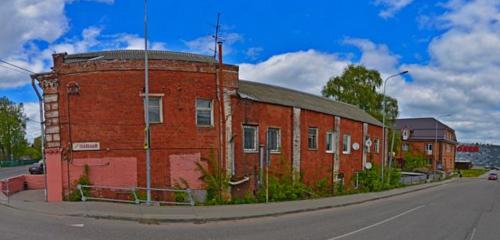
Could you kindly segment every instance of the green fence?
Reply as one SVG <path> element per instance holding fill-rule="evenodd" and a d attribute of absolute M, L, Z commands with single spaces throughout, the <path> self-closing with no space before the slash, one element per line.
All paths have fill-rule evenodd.
<path fill-rule="evenodd" d="M 6 160 L 4 161 L 0 161 L 0 168 L 7 167 L 14 167 L 19 166 L 30 165 L 39 161 L 40 160 L 9 160 L 11 161 Z"/>

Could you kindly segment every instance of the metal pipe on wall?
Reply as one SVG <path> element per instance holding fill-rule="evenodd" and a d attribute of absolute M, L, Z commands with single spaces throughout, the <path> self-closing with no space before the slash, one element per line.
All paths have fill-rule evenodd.
<path fill-rule="evenodd" d="M 31 76 L 32 82 L 32 86 L 36 94 L 39 101 L 40 126 L 41 130 L 41 136 L 40 134 L 41 142 L 41 154 L 43 166 L 44 178 L 45 189 L 44 190 L 44 197 L 46 202 L 48 201 L 47 184 L 47 173 L 45 155 L 45 151 L 44 153 L 45 147 L 45 128 L 44 124 L 45 124 L 44 120 L 43 109 L 43 103 L 44 99 L 42 93 L 41 95 L 37 88 L 35 82 L 36 77 L 33 75 Z"/>

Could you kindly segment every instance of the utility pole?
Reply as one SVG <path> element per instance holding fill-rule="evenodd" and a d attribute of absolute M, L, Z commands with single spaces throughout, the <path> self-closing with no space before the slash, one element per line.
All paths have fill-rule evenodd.
<path fill-rule="evenodd" d="M 214 56 L 213 54 L 214 60 L 217 56 L 217 52 L 219 39 L 220 23 L 220 17 L 221 13 L 218 13 L 217 15 L 217 19 L 216 24 L 214 38 Z"/>
<path fill-rule="evenodd" d="M 148 39 L 147 16 L 147 0 L 144 0 L 144 41 L 145 53 L 144 57 L 145 65 L 145 80 L 144 101 L 145 123 L 145 133 L 146 141 L 145 145 L 146 157 L 146 186 L 147 196 L 146 203 L 148 206 L 151 205 L 151 165 L 150 160 L 151 162 L 150 155 L 151 155 L 150 150 L 150 131 L 149 108 L 149 77 L 148 54 Z"/>

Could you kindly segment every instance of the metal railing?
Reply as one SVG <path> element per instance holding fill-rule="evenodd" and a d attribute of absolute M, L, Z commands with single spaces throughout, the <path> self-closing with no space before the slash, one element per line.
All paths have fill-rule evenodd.
<path fill-rule="evenodd" d="M 147 188 L 139 187 L 129 187 L 131 188 L 123 187 L 102 186 L 92 185 L 80 185 L 80 184 L 76 186 L 80 193 L 82 201 L 93 200 L 102 201 L 117 202 L 138 204 L 142 203 L 146 203 L 146 200 L 140 199 L 138 195 L 138 191 L 143 190 L 147 190 Z M 192 189 L 187 189 L 151 188 L 151 191 L 162 192 L 168 192 L 186 194 L 187 201 L 183 202 L 171 201 L 151 201 L 154 203 L 176 205 L 187 205 L 194 206 L 195 204 L 192 194 Z M 114 198 L 98 197 L 87 196 L 85 194 L 85 188 L 90 190 L 95 189 L 107 189 L 113 191 L 113 192 L 120 191 L 131 194 L 133 196 L 133 200 L 127 200 Z"/>
<path fill-rule="evenodd" d="M 80 184 L 76 186 L 80 193 L 82 202 L 83 201 L 92 200 L 104 201 L 117 202 L 128 203 L 132 203 L 139 204 L 140 202 L 137 196 L 137 194 L 135 188 L 117 187 L 108 186 L 86 185 L 80 185 Z M 86 196 L 85 193 L 84 189 L 108 189 L 112 191 L 119 191 L 130 192 L 130 193 L 134 198 L 134 200 L 127 200 L 111 198 L 99 197 Z"/>

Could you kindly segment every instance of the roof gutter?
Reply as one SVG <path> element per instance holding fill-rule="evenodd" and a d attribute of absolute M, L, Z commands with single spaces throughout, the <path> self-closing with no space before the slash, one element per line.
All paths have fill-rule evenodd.
<path fill-rule="evenodd" d="M 38 98 L 39 102 L 40 125 L 41 133 L 41 153 L 43 165 L 44 179 L 45 186 L 44 193 L 45 201 L 47 202 L 48 201 L 47 188 L 47 177 L 45 153 L 45 131 L 43 109 L 43 104 L 44 100 L 43 96 L 39 91 L 37 87 L 36 88 L 35 80 L 38 80 L 36 74 L 32 74 L 31 77 L 32 82 L 32 86 Z"/>

